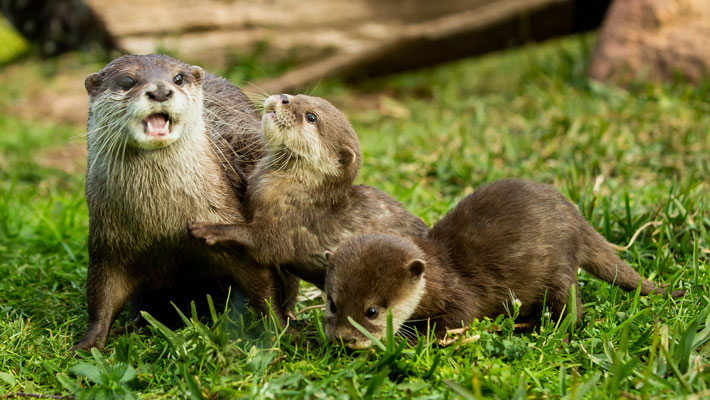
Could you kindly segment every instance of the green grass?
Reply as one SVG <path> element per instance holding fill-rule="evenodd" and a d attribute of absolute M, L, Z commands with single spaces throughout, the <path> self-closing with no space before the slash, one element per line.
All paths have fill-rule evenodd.
<path fill-rule="evenodd" d="M 709 317 L 710 203 L 710 84 L 638 84 L 626 90 L 587 81 L 585 74 L 593 38 L 586 35 L 373 81 L 356 86 L 326 81 L 311 91 L 344 107 L 360 136 L 365 160 L 360 181 L 387 191 L 431 224 L 479 184 L 506 177 L 522 177 L 553 184 L 574 202 L 595 227 L 613 243 L 625 245 L 642 224 L 655 220 L 621 256 L 648 278 L 688 290 L 685 298 L 639 297 L 582 273 L 579 277 L 585 316 L 564 344 L 568 325 L 547 319 L 532 333 L 515 333 L 510 317 L 473 323 L 466 337 L 481 336 L 478 341 L 441 348 L 424 339 L 418 346 L 401 345 L 396 337 L 373 350 L 352 352 L 323 341 L 320 310 L 305 311 L 303 332 L 310 345 L 294 345 L 268 326 L 255 334 L 237 312 L 215 312 L 206 322 L 186 317 L 186 328 L 173 331 L 155 323 L 143 333 L 113 334 L 106 349 L 77 360 L 67 350 L 81 337 L 87 321 L 84 292 L 87 258 L 87 211 L 83 199 L 83 177 L 42 166 L 43 151 L 67 143 L 82 127 L 26 121 L 7 113 L 0 114 L 0 293 L 0 393 L 25 392 L 71 396 L 131 396 L 151 398 L 350 398 L 642 398 L 701 398 L 710 396 L 710 323 Z M 1 93 L 0 104 L 9 104 L 15 94 Z M 319 303 L 319 299 L 297 304 L 299 308 Z M 128 321 L 125 312 L 114 327 Z"/>

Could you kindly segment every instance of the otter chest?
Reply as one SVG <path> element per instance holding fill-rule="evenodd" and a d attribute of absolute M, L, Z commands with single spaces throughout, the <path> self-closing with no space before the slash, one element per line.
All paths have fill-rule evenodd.
<path fill-rule="evenodd" d="M 218 165 L 211 168 L 197 168 L 188 164 L 168 166 L 156 163 L 134 162 L 124 170 L 112 175 L 92 176 L 90 171 L 86 194 L 92 218 L 100 220 L 101 225 L 108 227 L 118 235 L 130 237 L 132 241 L 148 241 L 159 240 L 187 235 L 189 224 L 199 220 L 205 220 L 223 223 L 233 223 L 242 219 L 236 207 L 236 201 Z"/>

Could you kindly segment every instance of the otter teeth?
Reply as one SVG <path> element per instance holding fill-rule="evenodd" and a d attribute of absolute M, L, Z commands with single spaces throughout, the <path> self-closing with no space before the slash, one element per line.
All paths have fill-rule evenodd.
<path fill-rule="evenodd" d="M 170 135 L 170 121 L 169 117 L 165 114 L 162 113 L 150 114 L 144 121 L 145 129 L 145 134 L 148 136 L 157 137 L 161 137 Z"/>

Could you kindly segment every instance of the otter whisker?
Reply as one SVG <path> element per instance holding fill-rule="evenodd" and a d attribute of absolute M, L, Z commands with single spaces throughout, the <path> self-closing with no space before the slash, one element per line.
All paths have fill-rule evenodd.
<path fill-rule="evenodd" d="M 122 140 L 123 144 L 121 153 L 120 168 L 121 168 L 120 175 L 121 182 L 125 182 L 124 177 L 124 172 L 126 168 L 126 164 L 125 159 L 126 149 L 128 141 L 124 139 Z"/>
<path fill-rule="evenodd" d="M 270 95 L 266 90 L 252 82 L 246 81 L 242 81 L 241 83 L 252 87 L 260 91 L 262 94 L 251 92 L 253 93 L 248 96 L 251 100 L 252 97 L 256 97 L 263 96 L 262 102 L 263 104 L 263 99 L 264 100 L 270 96 Z"/>
<path fill-rule="evenodd" d="M 406 333 L 411 336 L 414 337 L 416 337 L 417 333 L 414 329 L 414 328 L 404 325 L 402 325 L 401 327 L 400 325 L 398 332 Z"/>
<path fill-rule="evenodd" d="M 307 89 L 303 92 L 308 95 L 312 95 L 317 89 L 320 85 L 322 83 L 323 77 L 321 76 L 317 82 L 316 81 L 315 86 L 311 86 Z"/>
<path fill-rule="evenodd" d="M 209 141 L 212 145 L 212 149 L 213 148 L 218 152 L 220 157 L 225 161 L 224 164 L 227 164 L 233 173 L 241 178 L 241 176 L 237 171 L 234 166 L 233 163 L 228 160 L 227 157 L 222 151 L 219 145 L 215 143 L 215 142 L 208 134 L 207 136 Z"/>
<path fill-rule="evenodd" d="M 413 340 L 417 338 L 417 337 L 414 333 L 405 331 L 398 331 L 395 336 L 399 336 L 405 339 L 406 340 Z"/>

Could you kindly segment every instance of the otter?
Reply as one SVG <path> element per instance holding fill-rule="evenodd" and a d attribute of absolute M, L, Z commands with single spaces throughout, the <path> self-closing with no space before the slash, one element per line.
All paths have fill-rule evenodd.
<path fill-rule="evenodd" d="M 87 297 L 90 321 L 85 335 L 73 349 L 103 348 L 107 340 L 111 324 L 128 299 L 133 298 L 140 302 L 146 294 L 166 288 L 185 286 L 194 281 L 209 280 L 234 282 L 259 312 L 266 314 L 272 309 L 281 324 L 285 324 L 285 310 L 281 307 L 297 288 L 292 279 L 283 278 L 277 269 L 256 264 L 245 251 L 207 246 L 190 235 L 188 227 L 195 218 L 230 223 L 243 222 L 242 209 L 235 196 L 242 177 L 250 173 L 265 149 L 259 130 L 258 113 L 241 91 L 226 80 L 204 72 L 202 68 L 184 63 L 166 55 L 123 55 L 84 80 L 89 97 L 88 141 L 88 163 L 85 191 L 89 214 Z"/>
<path fill-rule="evenodd" d="M 371 341 L 348 322 L 349 316 L 378 338 L 385 337 L 388 310 L 391 310 L 393 328 L 396 333 L 405 323 L 425 333 L 428 322 L 435 324 L 435 334 L 442 339 L 447 329 L 464 327 L 477 318 L 495 317 L 505 312 L 513 297 L 520 301 L 519 317 L 536 318 L 546 306 L 554 319 L 565 313 L 571 286 L 575 285 L 578 293 L 576 270 L 580 267 L 601 279 L 619 286 L 628 291 L 639 289 L 642 295 L 666 292 L 641 276 L 617 256 L 609 243 L 584 219 L 575 206 L 551 186 L 520 180 L 503 180 L 480 188 L 464 199 L 431 229 L 426 238 L 386 234 L 373 234 L 356 237 L 344 243 L 333 253 L 328 253 L 329 266 L 325 284 L 326 304 L 326 336 L 333 342 L 343 341 L 351 348 L 361 349 L 371 346 Z M 581 300 L 576 296 L 577 319 L 581 318 Z M 684 290 L 671 293 L 675 297 L 683 295 Z"/>
<path fill-rule="evenodd" d="M 362 156 L 357 135 L 344 115 L 328 101 L 316 97 L 280 94 L 266 98 L 262 123 L 268 154 L 257 166 L 247 181 L 245 200 L 246 222 L 229 224 L 195 223 L 191 228 L 193 235 L 206 240 L 208 244 L 222 243 L 243 245 L 257 262 L 267 265 L 282 265 L 290 272 L 322 289 L 324 285 L 326 266 L 325 251 L 334 249 L 343 241 L 351 237 L 371 232 L 385 232 L 424 237 L 429 229 L 424 222 L 404 209 L 401 204 L 386 194 L 370 186 L 353 184 L 361 165 Z"/>

